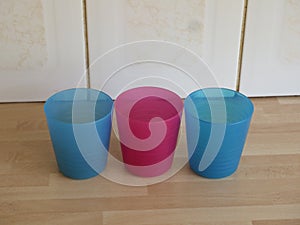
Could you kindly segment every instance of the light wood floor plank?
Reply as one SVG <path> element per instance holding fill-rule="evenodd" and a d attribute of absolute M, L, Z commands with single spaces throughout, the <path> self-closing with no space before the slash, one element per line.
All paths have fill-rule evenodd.
<path fill-rule="evenodd" d="M 253 225 L 299 225 L 300 223 L 300 219 L 295 219 L 293 220 L 267 220 L 253 221 Z"/>
<path fill-rule="evenodd" d="M 283 205 L 261 206 L 233 207 L 214 207 L 190 209 L 188 208 L 156 210 L 143 210 L 121 211 L 113 211 L 103 212 L 103 225 L 113 224 L 115 225 L 120 224 L 141 224 L 139 225 L 171 224 L 196 223 L 200 224 L 204 222 L 219 222 L 242 221 L 261 220 L 276 219 L 274 220 L 283 219 L 299 219 L 299 214 L 300 204 L 295 205 Z"/>
<path fill-rule="evenodd" d="M 75 224 L 103 224 L 172 225 L 176 224 L 187 225 L 291 225 L 300 224 L 300 97 L 285 97 L 273 98 L 253 98 L 255 109 L 246 144 L 238 170 L 231 176 L 223 179 L 213 180 L 202 178 L 192 172 L 187 164 L 172 177 L 162 183 L 141 187 L 131 187 L 112 182 L 100 176 L 86 180 L 72 180 L 61 175 L 58 170 L 49 135 L 43 109 L 43 103 L 0 104 L 0 225 Z M 181 128 L 182 138 L 178 148 L 178 158 L 186 155 L 186 144 L 184 119 Z M 119 142 L 113 133 L 111 139 L 111 153 L 120 160 L 122 159 Z"/>
<path fill-rule="evenodd" d="M 39 225 L 43 224 L 52 225 L 84 225 L 82 224 L 91 225 L 102 225 L 102 214 L 100 213 L 81 213 L 77 212 L 79 213 L 56 213 L 34 214 L 24 214 L 9 216 L 5 216 L 1 218 L 0 219 L 0 225 Z"/>
<path fill-rule="evenodd" d="M 147 194 L 147 187 L 132 187 L 128 188 L 125 186 L 117 185 L 99 176 L 93 179 L 83 180 L 72 180 L 68 178 L 64 177 L 60 174 L 54 174 L 50 176 L 49 186 L 36 186 L 30 187 L 26 186 L 22 187 L 0 187 L 0 200 L 27 200 L 31 199 L 35 200 L 46 199 L 63 199 L 100 197 L 127 196 L 138 196 Z"/>

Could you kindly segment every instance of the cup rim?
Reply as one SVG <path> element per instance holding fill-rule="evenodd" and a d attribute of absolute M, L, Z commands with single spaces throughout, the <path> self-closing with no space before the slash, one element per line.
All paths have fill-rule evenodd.
<path fill-rule="evenodd" d="M 174 92 L 164 88 L 152 86 L 140 86 L 142 87 L 137 87 L 129 89 L 123 92 L 119 95 L 117 97 L 115 101 L 114 107 L 115 113 L 119 116 L 126 117 L 126 116 L 122 110 L 118 110 L 118 101 L 120 101 L 120 98 L 125 96 L 124 95 L 142 88 L 148 88 L 160 90 L 170 94 L 176 101 L 177 99 L 180 103 L 179 107 L 176 107 L 173 105 L 176 109 L 177 111 L 177 113 L 164 120 L 165 121 L 169 121 L 177 117 L 178 115 L 180 118 L 184 109 L 184 104 L 182 100 L 179 95 L 178 95 Z M 138 119 L 132 118 L 130 118 L 130 120 L 143 122 L 147 123 L 146 122 Z M 152 121 L 152 123 L 161 123 L 161 121 Z M 155 92 L 153 92 L 153 97 L 157 97 L 159 96 L 155 96 Z M 149 97 L 152 96 L 151 94 Z"/>
<path fill-rule="evenodd" d="M 250 119 L 251 119 L 252 116 L 254 111 L 254 106 L 252 101 L 245 95 L 239 92 L 232 89 L 227 88 L 211 87 L 207 87 L 209 88 L 204 88 L 196 90 L 190 93 L 185 99 L 184 103 L 186 103 L 186 101 L 188 98 L 192 99 L 194 95 L 200 92 L 202 92 L 206 90 L 222 90 L 229 91 L 235 94 L 236 95 L 238 95 L 244 99 L 249 107 L 250 111 L 249 112 L 245 118 L 237 121 L 235 122 L 227 122 L 229 121 L 221 122 L 215 122 L 204 120 L 192 114 L 186 110 L 186 106 L 185 109 L 185 113 L 188 114 L 196 119 L 199 119 L 201 122 L 209 124 L 235 125 L 236 124 L 242 123 Z"/>
<path fill-rule="evenodd" d="M 56 121 L 59 122 L 72 125 L 88 124 L 92 124 L 99 121 L 104 120 L 109 116 L 110 116 L 111 118 L 112 114 L 114 103 L 113 99 L 107 94 L 105 92 L 97 90 L 98 89 L 88 88 L 71 88 L 63 90 L 62 90 L 55 93 L 49 97 L 47 99 L 44 104 L 44 111 L 46 115 L 47 118 L 58 120 Z M 58 119 L 55 117 L 49 115 L 49 113 L 47 113 L 47 108 L 48 108 L 50 103 L 54 101 L 53 98 L 66 92 L 74 91 L 74 95 L 76 92 L 78 90 L 83 90 L 97 92 L 99 96 L 100 94 L 104 96 L 112 103 L 109 112 L 104 115 L 104 116 L 99 118 L 92 121 L 79 123 L 77 122 L 73 122 L 73 118 L 71 122 L 71 123 Z M 72 100 L 73 102 L 74 100 L 75 94 L 74 96 Z M 72 108 L 73 110 L 73 106 L 72 104 Z"/>

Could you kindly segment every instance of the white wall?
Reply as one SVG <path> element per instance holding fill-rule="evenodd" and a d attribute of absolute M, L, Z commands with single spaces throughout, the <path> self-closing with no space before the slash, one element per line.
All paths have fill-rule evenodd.
<path fill-rule="evenodd" d="M 269 96 L 292 95 L 300 95 L 300 1 L 296 0 L 249 0 L 248 13 L 245 34 L 245 42 L 241 78 L 240 90 L 249 96 Z"/>
<path fill-rule="evenodd" d="M 165 87 L 174 90 L 184 97 L 193 90 L 203 87 L 212 86 L 221 86 L 235 89 L 236 85 L 243 7 L 243 1 L 237 0 L 199 0 L 195 1 L 177 0 L 152 1 L 146 0 L 120 0 L 116 1 L 104 0 L 87 0 L 90 62 L 92 62 L 91 69 L 91 85 L 95 88 L 100 88 L 105 84 L 104 90 L 114 97 L 127 85 L 131 83 L 127 88 L 144 84 Z M 197 63 L 203 65 L 199 61 L 190 56 L 186 52 L 174 49 L 170 50 L 170 46 L 147 44 L 139 44 L 132 47 L 122 47 L 99 59 L 106 52 L 123 44 L 144 40 L 161 40 L 178 44 L 189 49 L 204 59 L 209 65 L 215 75 L 215 81 L 205 68 L 195 68 Z M 161 61 L 178 66 L 191 74 L 200 85 L 193 85 L 193 81 L 177 68 L 168 66 L 162 63 L 146 63 L 142 65 L 140 60 Z M 142 77 L 147 77 L 143 80 L 138 80 Z M 149 78 L 152 74 L 155 78 Z M 138 64 L 133 64 L 137 60 Z"/>
<path fill-rule="evenodd" d="M 0 102 L 37 101 L 44 100 L 57 91 L 77 86 L 78 83 L 85 72 L 85 44 L 83 28 L 82 0 L 10 0 L 8 1 L 0 1 Z M 85 78 L 84 76 L 81 85 L 85 85 Z"/>

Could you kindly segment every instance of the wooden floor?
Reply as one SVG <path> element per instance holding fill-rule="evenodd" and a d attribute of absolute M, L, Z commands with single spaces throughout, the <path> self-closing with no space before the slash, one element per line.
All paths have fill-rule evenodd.
<path fill-rule="evenodd" d="M 7 225 L 21 224 L 26 225 L 77 225 L 123 224 L 153 225 L 162 224 L 167 225 L 176 224 L 193 225 L 197 224 L 210 225 L 300 225 L 300 97 L 286 97 L 284 98 L 261 98 L 253 99 L 255 106 L 255 112 L 239 169 L 235 174 L 228 178 L 217 180 L 208 180 L 193 174 L 187 166 L 183 168 L 173 177 L 161 183 L 147 186 L 135 187 L 121 185 L 110 181 L 100 176 L 91 179 L 79 181 L 69 179 L 64 177 L 58 172 L 43 112 L 43 104 L 39 103 L 15 104 L 0 104 L 0 225 Z M 117 139 L 112 137 L 112 148 L 118 146 Z"/>

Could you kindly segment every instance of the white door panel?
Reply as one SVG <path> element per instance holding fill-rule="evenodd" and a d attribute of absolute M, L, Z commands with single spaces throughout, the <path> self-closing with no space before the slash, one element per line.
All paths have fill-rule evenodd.
<path fill-rule="evenodd" d="M 244 51 L 242 67 L 240 90 L 250 96 L 267 96 L 290 95 L 300 95 L 300 1 L 296 0 L 249 0 L 248 6 L 247 21 L 245 33 Z"/>
<path fill-rule="evenodd" d="M 57 91 L 77 86 L 85 71 L 85 56 L 82 5 L 82 1 L 78 0 L 10 0 L 10 1 L 0 1 L 0 91 L 0 102 L 7 102 L 30 101 L 39 101 L 44 100 L 52 94 Z M 85 80 L 84 76 L 80 86 L 85 86 Z"/>
<path fill-rule="evenodd" d="M 176 85 L 181 86 L 174 90 L 184 97 L 190 92 L 198 88 L 192 84 L 190 79 L 183 74 L 179 75 L 180 71 L 174 72 L 171 68 L 167 69 L 161 60 L 167 58 L 164 62 L 176 63 L 181 55 L 173 54 L 170 49 L 170 54 L 163 50 L 156 47 L 151 51 L 155 51 L 159 55 L 146 58 L 148 53 L 140 49 L 122 53 L 113 51 L 100 59 L 98 58 L 110 50 L 126 43 L 137 42 L 144 40 L 161 40 L 174 43 L 189 49 L 204 59 L 209 65 L 215 74 L 216 82 L 212 82 L 206 72 L 202 74 L 192 74 L 201 87 L 212 86 L 220 86 L 235 89 L 237 79 L 238 61 L 241 27 L 243 11 L 243 1 L 237 0 L 197 0 L 193 1 L 177 0 L 152 1 L 148 0 L 87 0 L 87 6 L 89 42 L 91 86 L 95 88 L 101 88 L 107 80 L 113 73 L 115 81 L 104 85 L 108 87 L 106 91 L 115 98 L 127 84 L 129 88 L 135 85 L 153 85 L 165 87 L 173 90 Z M 143 69 L 140 62 L 143 59 L 148 59 L 161 61 L 151 67 L 148 62 Z M 132 63 L 128 69 L 116 71 L 119 67 Z M 159 81 L 159 70 L 163 78 Z M 148 77 L 144 80 L 138 79 L 144 76 Z M 179 92 L 180 87 L 185 90 L 184 92 Z M 154 78 L 149 78 L 152 73 Z M 135 60 L 140 63 L 134 64 Z"/>

